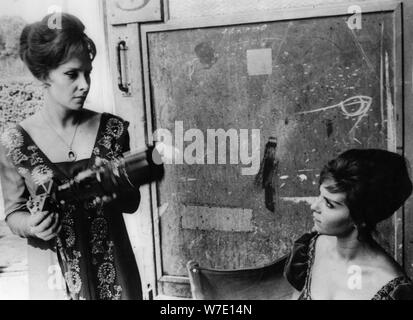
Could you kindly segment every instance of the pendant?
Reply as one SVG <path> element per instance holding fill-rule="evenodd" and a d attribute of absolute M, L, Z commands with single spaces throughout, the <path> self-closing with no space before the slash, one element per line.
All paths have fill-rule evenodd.
<path fill-rule="evenodd" d="M 68 155 L 69 160 L 73 162 L 74 161 L 76 160 L 77 156 L 77 155 L 73 150 L 69 150 Z"/>

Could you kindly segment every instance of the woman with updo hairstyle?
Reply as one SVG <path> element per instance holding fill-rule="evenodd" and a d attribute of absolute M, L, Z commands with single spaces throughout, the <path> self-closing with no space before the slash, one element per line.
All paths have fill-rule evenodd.
<path fill-rule="evenodd" d="M 293 298 L 301 300 L 413 300 L 413 284 L 402 268 L 375 240 L 376 228 L 378 223 L 391 217 L 404 203 L 412 192 L 412 183 L 409 177 L 409 169 L 405 158 L 398 154 L 380 149 L 351 149 L 341 154 L 336 158 L 328 162 L 321 172 L 319 182 L 320 195 L 311 206 L 313 213 L 314 227 L 312 232 L 304 235 L 294 243 L 284 271 L 286 277 L 295 290 Z"/>
<path fill-rule="evenodd" d="M 65 183 L 79 172 L 92 167 L 96 162 L 109 161 L 120 157 L 129 150 L 128 122 L 117 116 L 107 113 L 98 113 L 84 108 L 84 103 L 89 91 L 91 82 L 92 63 L 96 55 L 95 43 L 85 34 L 85 26 L 76 16 L 61 12 L 59 19 L 60 25 L 53 24 L 57 13 L 45 17 L 40 21 L 26 26 L 22 32 L 20 43 L 20 57 L 36 79 L 42 83 L 45 101 L 40 110 L 20 123 L 5 130 L 0 140 L 0 172 L 5 208 L 5 219 L 12 232 L 27 239 L 30 248 L 37 248 L 39 256 L 46 250 L 53 252 L 64 280 L 64 288 L 69 299 L 141 299 L 142 295 L 140 278 L 136 261 L 129 239 L 122 214 L 137 212 L 140 200 L 139 190 L 132 188 L 121 193 L 116 200 L 105 204 L 97 202 L 76 202 L 60 206 L 58 212 L 44 211 L 35 206 L 28 205 L 29 197 L 36 200 L 36 192 L 47 188 L 48 182 L 52 180 L 59 184 Z M 46 274 L 44 286 L 52 290 L 56 283 L 54 269 L 36 268 Z M 29 269 L 36 266 L 31 265 L 29 260 Z"/>

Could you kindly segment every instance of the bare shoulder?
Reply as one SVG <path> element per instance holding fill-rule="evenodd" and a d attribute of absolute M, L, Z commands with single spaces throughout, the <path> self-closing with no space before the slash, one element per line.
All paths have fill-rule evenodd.
<path fill-rule="evenodd" d="M 382 288 L 391 281 L 405 274 L 399 264 L 391 257 L 385 252 L 380 250 L 370 257 L 365 259 L 364 263 L 361 264 L 364 285 L 366 288 L 370 288 L 371 292 L 376 292 Z"/>
<path fill-rule="evenodd" d="M 376 256 L 373 265 L 376 272 L 374 273 L 376 274 L 378 278 L 391 280 L 404 274 L 404 273 L 401 267 L 390 255 L 383 251 L 384 252 L 379 252 Z"/>

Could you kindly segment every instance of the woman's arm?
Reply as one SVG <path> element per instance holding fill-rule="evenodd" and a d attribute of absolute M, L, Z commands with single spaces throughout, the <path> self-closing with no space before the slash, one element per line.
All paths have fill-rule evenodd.
<path fill-rule="evenodd" d="M 116 199 L 116 204 L 120 207 L 122 212 L 127 213 L 132 213 L 136 212 L 139 206 L 141 198 L 139 188 L 132 187 L 125 190 L 118 195 L 118 199 Z M 130 151 L 130 136 L 128 131 L 129 123 L 126 121 L 124 121 L 125 131 L 123 136 L 122 151 L 123 154 Z"/>
<path fill-rule="evenodd" d="M 31 236 L 29 228 L 29 219 L 30 213 L 22 211 L 18 211 L 8 215 L 6 218 L 6 222 L 12 232 L 13 233 L 20 236 L 20 237 L 27 238 Z"/>
<path fill-rule="evenodd" d="M 47 211 L 39 212 L 35 214 L 31 215 L 30 213 L 22 211 L 18 211 L 7 215 L 6 222 L 10 229 L 13 233 L 25 238 L 34 237 L 41 239 L 45 241 L 48 241 L 57 236 L 60 231 L 61 227 L 58 214 L 56 213 L 50 213 Z"/>
<path fill-rule="evenodd" d="M 47 241 L 56 236 L 60 229 L 60 225 L 58 215 L 54 213 L 50 214 L 47 212 L 41 212 L 31 215 L 26 204 L 29 197 L 29 193 L 23 177 L 19 174 L 16 168 L 8 157 L 6 149 L 0 144 L 0 179 L 4 204 L 4 216 L 7 224 L 13 233 L 25 238 L 34 237 Z"/>

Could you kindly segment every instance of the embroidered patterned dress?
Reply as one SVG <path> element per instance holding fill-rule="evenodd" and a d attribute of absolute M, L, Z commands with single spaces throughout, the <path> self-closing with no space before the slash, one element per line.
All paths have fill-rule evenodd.
<path fill-rule="evenodd" d="M 61 231 L 56 238 L 48 242 L 37 239 L 28 239 L 29 245 L 41 249 L 50 248 L 56 253 L 65 282 L 67 295 L 71 299 L 142 299 L 139 273 L 123 219 L 122 214 L 125 204 L 132 202 L 137 206 L 140 199 L 139 190 L 129 190 L 127 194 L 121 196 L 119 201 L 115 201 L 105 205 L 95 205 L 91 203 L 79 202 L 64 206 L 59 213 L 62 225 Z M 91 158 L 69 163 L 52 163 L 35 144 L 31 138 L 21 126 L 17 125 L 6 130 L 1 138 L 0 172 L 4 199 L 6 216 L 17 211 L 28 211 L 26 205 L 29 195 L 34 195 L 37 189 L 50 179 L 63 183 L 78 172 L 92 166 L 97 158 L 109 160 L 119 157 L 129 149 L 128 122 L 108 113 L 102 113 L 101 120 Z"/>

